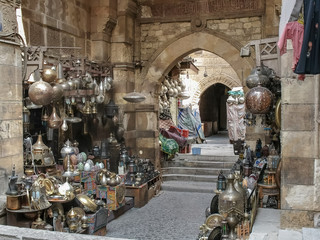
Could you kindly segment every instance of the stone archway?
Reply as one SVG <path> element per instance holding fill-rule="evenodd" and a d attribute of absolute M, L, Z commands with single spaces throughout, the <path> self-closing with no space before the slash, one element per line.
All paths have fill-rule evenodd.
<path fill-rule="evenodd" d="M 221 75 L 219 76 L 205 78 L 199 82 L 199 88 L 195 93 L 191 102 L 193 104 L 197 104 L 202 93 L 203 93 L 211 86 L 215 84 L 220 83 L 226 86 L 231 89 L 234 87 L 238 87 L 241 86 L 241 82 L 240 79 L 236 79 L 228 76 Z"/>
<path fill-rule="evenodd" d="M 240 45 L 238 42 L 232 43 L 229 39 L 227 42 L 227 36 L 221 37 L 216 34 L 209 31 L 204 31 L 202 32 L 196 32 L 188 34 L 184 33 L 174 41 L 170 42 L 167 46 L 165 46 L 161 52 L 157 51 L 150 59 L 150 60 L 146 65 L 145 69 L 141 76 L 142 76 L 143 81 L 148 82 L 149 87 L 141 89 L 141 91 L 147 91 L 154 88 L 157 84 L 170 70 L 177 62 L 178 60 L 194 51 L 201 50 L 205 50 L 214 53 L 227 61 L 235 71 L 239 79 L 241 79 L 245 76 L 249 75 L 253 65 L 248 59 L 240 57 Z M 242 81 L 241 86 L 245 85 Z M 224 34 L 218 33 L 222 36 Z"/>

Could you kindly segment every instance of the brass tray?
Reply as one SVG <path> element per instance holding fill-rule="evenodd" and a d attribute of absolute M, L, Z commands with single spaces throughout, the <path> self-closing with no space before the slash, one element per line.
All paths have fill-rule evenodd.
<path fill-rule="evenodd" d="M 281 99 L 279 98 L 276 104 L 275 111 L 275 121 L 276 125 L 280 130 L 281 128 Z"/>
<path fill-rule="evenodd" d="M 86 208 L 89 210 L 93 212 L 96 212 L 97 208 L 98 207 L 96 203 L 86 195 L 82 194 L 78 194 L 76 197 L 79 202 L 85 207 L 84 209 L 86 210 Z"/>

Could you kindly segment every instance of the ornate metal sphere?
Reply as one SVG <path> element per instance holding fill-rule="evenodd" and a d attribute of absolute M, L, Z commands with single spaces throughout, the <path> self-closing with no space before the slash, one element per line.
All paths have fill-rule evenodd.
<path fill-rule="evenodd" d="M 34 104 L 41 105 L 49 105 L 52 100 L 52 99 L 54 92 L 52 86 L 48 83 L 41 80 L 32 84 L 29 88 L 28 94 L 30 99 Z"/>
<path fill-rule="evenodd" d="M 272 92 L 268 89 L 259 85 L 259 86 L 253 88 L 248 91 L 246 95 L 246 107 L 248 111 L 254 114 L 265 114 L 269 112 L 271 108 L 273 100 L 273 96 Z"/>

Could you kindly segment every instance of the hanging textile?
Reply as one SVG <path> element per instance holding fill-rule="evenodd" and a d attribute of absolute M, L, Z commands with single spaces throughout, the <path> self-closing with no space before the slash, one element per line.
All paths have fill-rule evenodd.
<path fill-rule="evenodd" d="M 294 71 L 299 60 L 303 40 L 304 28 L 302 24 L 296 21 L 294 22 L 288 22 L 277 44 L 280 50 L 280 55 L 282 55 L 287 52 L 287 39 L 291 39 L 292 40 L 293 50 L 293 57 L 292 68 Z"/>
<path fill-rule="evenodd" d="M 320 0 L 304 0 L 304 34 L 302 46 L 299 60 L 296 68 L 294 73 L 301 74 L 319 74 L 320 72 L 320 30 L 319 32 L 320 26 L 319 27 L 320 18 Z"/>
<path fill-rule="evenodd" d="M 245 139 L 246 128 L 244 120 L 245 112 L 245 104 L 232 104 L 226 103 L 227 109 L 227 123 L 229 138 L 232 142 L 239 140 L 239 139 L 244 141 Z"/>
<path fill-rule="evenodd" d="M 188 107 L 186 108 L 179 108 L 178 119 L 178 127 L 182 129 L 185 129 L 189 130 L 189 137 L 198 137 L 202 140 L 205 140 L 205 138 L 204 134 L 202 130 L 202 126 L 201 122 L 200 115 L 199 113 L 195 112 L 196 116 L 193 115 L 192 110 Z"/>

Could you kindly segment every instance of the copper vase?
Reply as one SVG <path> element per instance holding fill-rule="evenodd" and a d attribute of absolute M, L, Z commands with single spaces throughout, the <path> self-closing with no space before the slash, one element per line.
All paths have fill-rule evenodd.
<path fill-rule="evenodd" d="M 48 124 L 49 128 L 57 129 L 61 126 L 63 121 L 62 120 L 58 115 L 56 111 L 56 109 L 54 105 L 53 108 L 51 116 L 49 117 Z"/>

